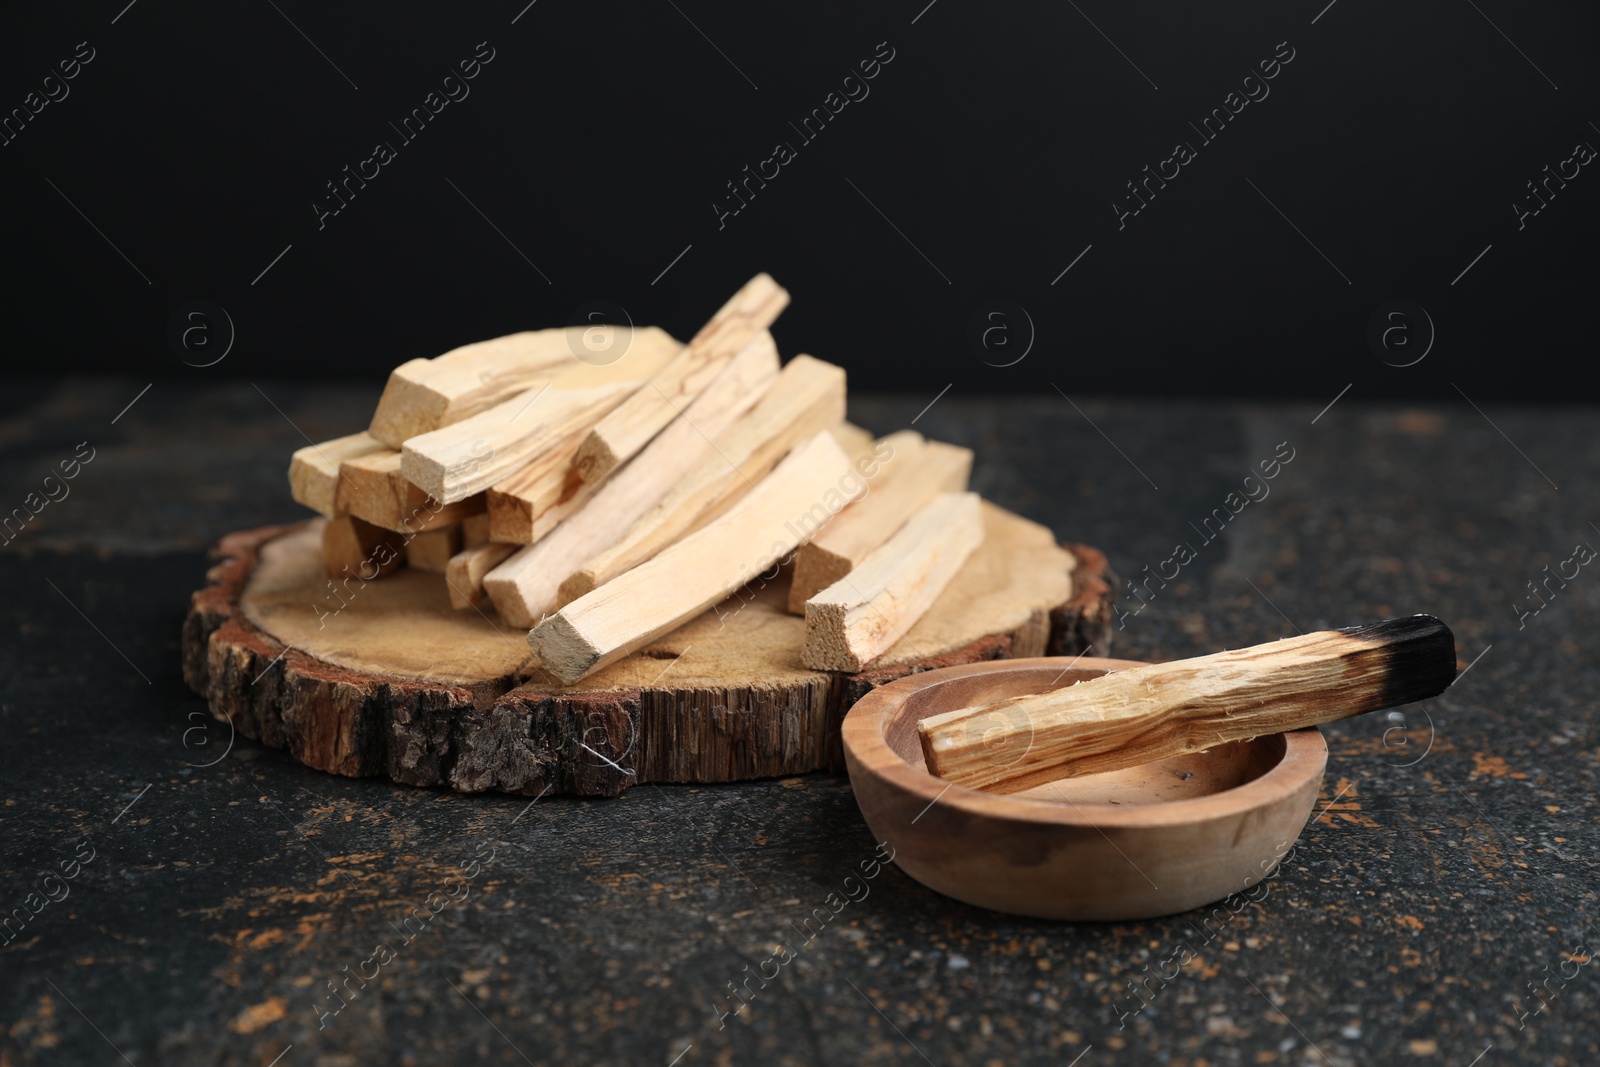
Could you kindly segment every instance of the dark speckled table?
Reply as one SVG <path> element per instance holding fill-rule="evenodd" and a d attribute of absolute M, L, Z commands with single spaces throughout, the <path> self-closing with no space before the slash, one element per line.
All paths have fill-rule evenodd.
<path fill-rule="evenodd" d="M 0 946 L 0 1064 L 649 1064 L 1298 1064 L 1600 1064 L 1600 999 L 1587 948 L 1598 937 L 1600 737 L 1594 721 L 1600 568 L 1569 563 L 1579 542 L 1600 546 L 1600 423 L 1591 409 L 1524 409 L 1372 406 L 1352 392 L 1333 405 L 1254 406 L 942 397 L 916 428 L 976 448 L 975 489 L 1069 538 L 1103 546 L 1120 574 L 1140 577 L 1188 541 L 1196 557 L 1145 602 L 1126 596 L 1116 655 L 1167 659 L 1413 611 L 1432 611 L 1455 627 L 1464 676 L 1438 700 L 1329 727 L 1331 762 L 1320 808 L 1279 877 L 1205 926 L 1199 913 L 1124 925 L 1070 925 L 989 914 L 937 896 L 888 867 L 826 923 L 805 923 L 874 848 L 842 776 L 637 790 L 603 802 L 457 795 L 326 776 L 228 736 L 179 680 L 178 629 L 210 543 L 225 531 L 297 518 L 283 476 L 290 449 L 360 427 L 377 390 L 158 384 L 113 422 L 144 382 L 93 380 L 0 389 L 0 505 L 9 512 L 86 440 L 94 458 L 0 555 L 0 904 L 11 917 Z M 1294 455 L 1259 498 L 1207 539 L 1205 521 L 1280 444 Z M 880 432 L 905 426 L 928 400 L 920 396 L 853 398 L 852 418 Z"/>

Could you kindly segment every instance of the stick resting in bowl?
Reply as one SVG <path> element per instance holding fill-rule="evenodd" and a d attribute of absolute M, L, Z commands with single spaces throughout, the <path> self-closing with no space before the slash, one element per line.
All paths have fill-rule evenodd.
<path fill-rule="evenodd" d="M 930 772 L 956 784 L 1002 793 L 1016 792 L 1057 779 L 1124 768 L 1233 741 L 1292 730 L 1426 698 L 1442 692 L 1455 678 L 1455 649 L 1452 631 L 1433 616 L 1420 615 L 1365 626 L 1320 632 L 1207 656 L 1123 670 L 1057 690 L 931 716 L 919 724 L 921 746 Z"/>

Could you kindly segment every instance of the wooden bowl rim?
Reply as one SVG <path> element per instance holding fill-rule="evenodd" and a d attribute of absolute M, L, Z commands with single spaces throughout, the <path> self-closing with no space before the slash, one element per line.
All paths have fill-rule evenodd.
<path fill-rule="evenodd" d="M 1286 799 L 1310 780 L 1324 774 L 1328 745 L 1316 726 L 1281 734 L 1286 745 L 1282 758 L 1261 775 L 1245 784 L 1204 796 L 1134 805 L 1074 801 L 1070 807 L 1055 802 L 981 791 L 948 782 L 910 764 L 886 743 L 883 727 L 885 717 L 915 692 L 970 675 L 1045 668 L 1099 669 L 1105 671 L 1146 665 L 1140 661 L 1091 657 L 1034 657 L 952 666 L 910 675 L 874 689 L 851 707 L 842 724 L 842 741 L 851 771 L 873 775 L 932 804 L 936 802 L 983 818 L 1007 817 L 1022 821 L 1080 828 L 1145 828 L 1190 825 L 1264 808 Z"/>

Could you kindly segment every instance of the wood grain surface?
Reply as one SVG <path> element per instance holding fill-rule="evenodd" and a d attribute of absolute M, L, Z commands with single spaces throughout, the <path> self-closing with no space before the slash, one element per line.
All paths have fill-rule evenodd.
<path fill-rule="evenodd" d="M 869 671 L 849 675 L 809 670 L 800 662 L 804 621 L 787 613 L 784 579 L 751 588 L 572 687 L 540 684 L 523 637 L 485 610 L 456 611 L 439 576 L 405 571 L 336 595 L 328 589 L 317 549 L 321 522 L 241 532 L 219 542 L 208 588 L 197 592 L 184 631 L 185 678 L 241 732 L 321 770 L 467 791 L 613 795 L 639 782 L 738 780 L 840 766 L 837 726 L 851 702 L 878 684 L 927 667 L 1104 646 L 1109 634 L 1109 587 L 1104 556 L 1085 546 L 1058 547 L 1048 530 L 991 505 L 985 505 L 986 543 L 901 643 Z"/>

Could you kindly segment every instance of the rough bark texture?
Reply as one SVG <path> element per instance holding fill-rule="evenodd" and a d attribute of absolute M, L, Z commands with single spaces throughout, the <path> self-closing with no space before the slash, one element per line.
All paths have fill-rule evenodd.
<path fill-rule="evenodd" d="M 266 543 L 299 527 L 275 526 L 230 534 L 213 547 L 207 587 L 194 593 L 183 629 L 183 670 L 186 683 L 208 701 L 212 714 L 261 744 L 286 749 L 308 767 L 349 776 L 386 775 L 396 782 L 474 792 L 613 796 L 640 782 L 711 782 L 778 776 L 843 766 L 838 730 L 845 711 L 867 691 L 907 674 L 954 664 L 1041 654 L 1107 653 L 1114 585 L 1101 552 L 1082 546 L 1069 546 L 1077 559 L 1071 599 L 1050 611 L 1037 613 L 1014 632 L 988 635 L 945 655 L 854 674 L 820 674 L 805 686 L 773 687 L 755 679 L 718 688 L 657 687 L 588 691 L 518 687 L 513 676 L 468 687 L 419 681 L 347 669 L 285 646 L 249 621 L 238 601 Z"/>
<path fill-rule="evenodd" d="M 1069 601 L 1052 611 L 1047 654 L 1052 656 L 1084 654 L 1102 658 L 1110 656 L 1111 648 L 1113 612 L 1118 581 L 1104 554 L 1096 548 L 1076 543 L 1063 546 L 1077 558 L 1078 565 L 1074 572 L 1072 596 Z"/>

